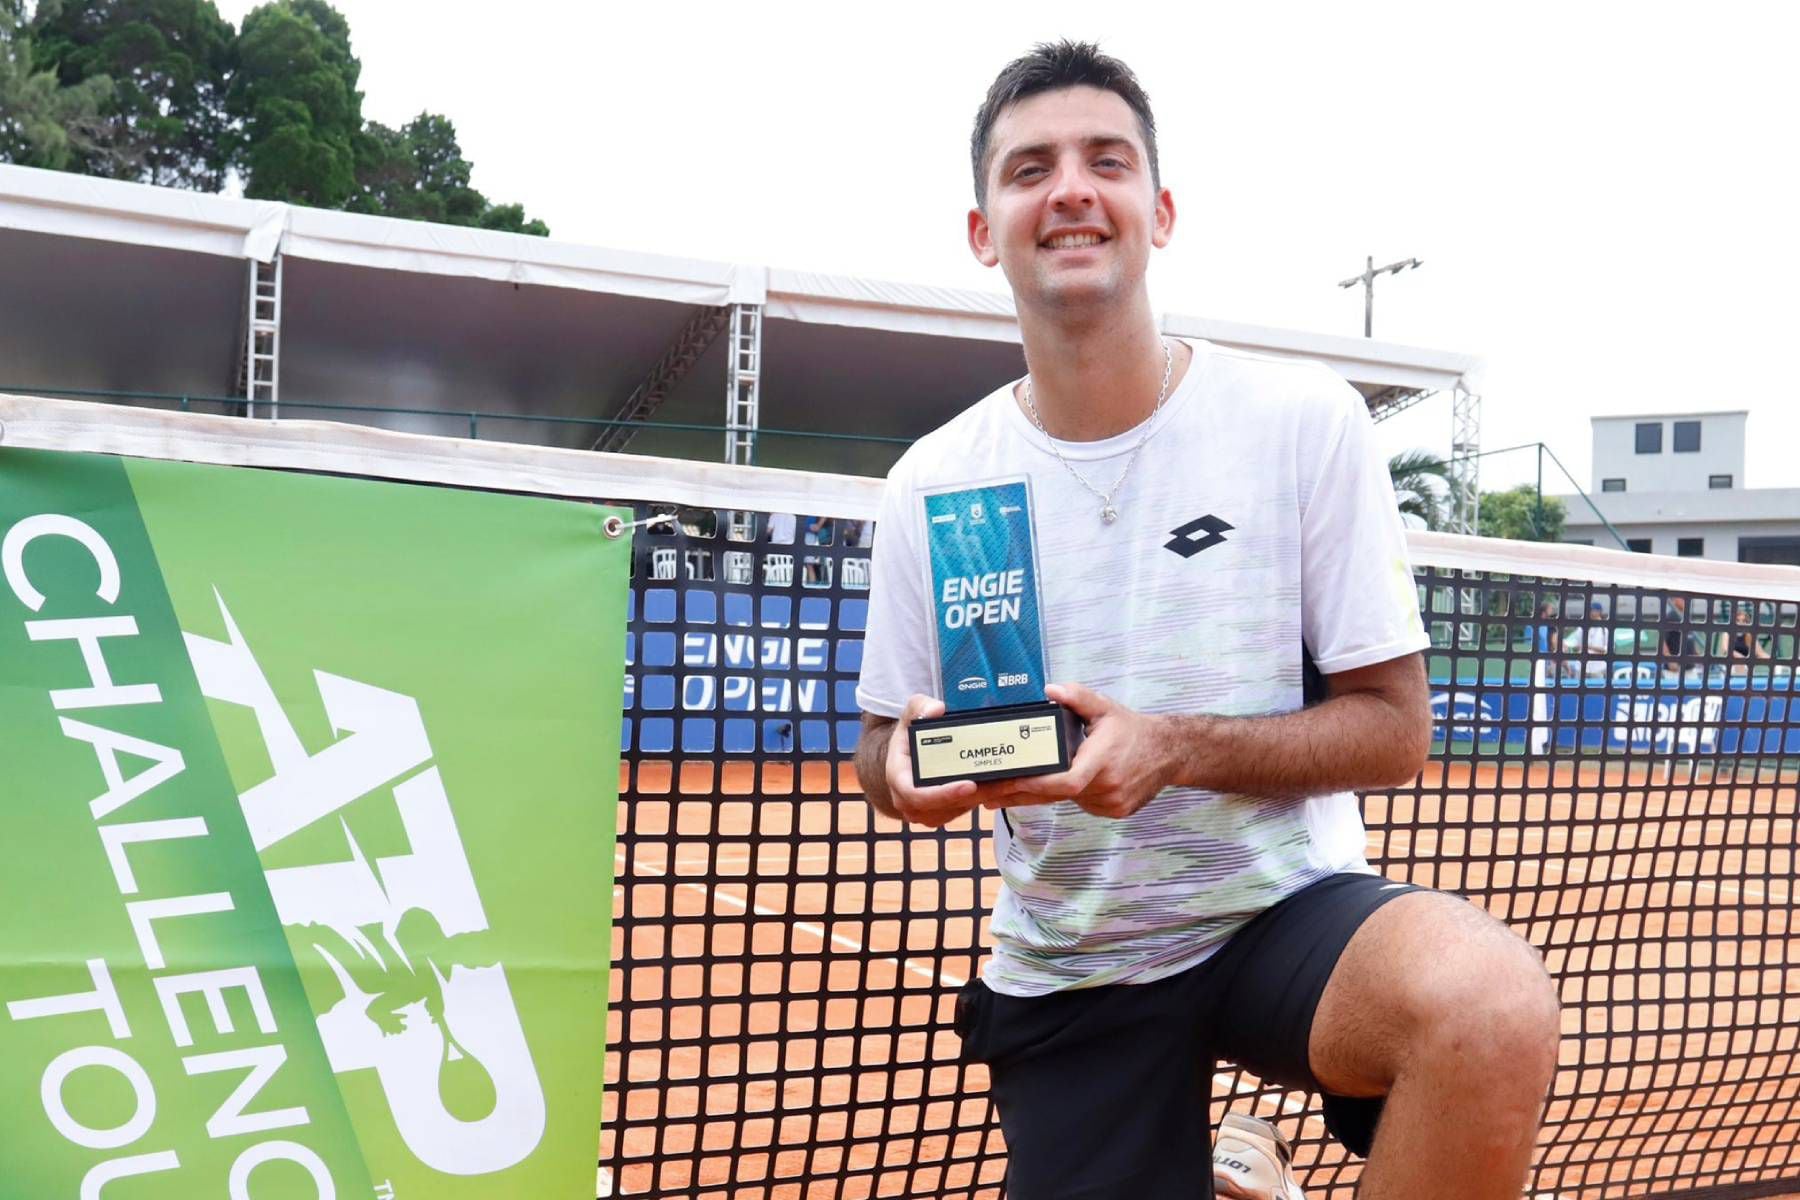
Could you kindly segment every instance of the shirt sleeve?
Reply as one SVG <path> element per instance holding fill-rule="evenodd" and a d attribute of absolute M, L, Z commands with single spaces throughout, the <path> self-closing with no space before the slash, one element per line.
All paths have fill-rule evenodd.
<path fill-rule="evenodd" d="M 925 587 L 916 498 L 903 462 L 890 474 L 871 548 L 871 594 L 860 677 L 855 697 L 864 712 L 897 719 L 912 694 L 934 694 L 937 687 L 930 640 L 933 617 Z"/>
<path fill-rule="evenodd" d="M 1371 420 L 1362 397 L 1334 374 L 1327 383 L 1332 400 L 1321 420 L 1336 429 L 1311 445 L 1323 447 L 1312 462 L 1300 463 L 1300 479 L 1311 482 L 1310 493 L 1303 490 L 1301 525 L 1302 636 L 1321 673 L 1331 674 L 1379 663 L 1419 651 L 1430 644 L 1422 623 L 1401 519 L 1387 466 L 1375 445 Z"/>

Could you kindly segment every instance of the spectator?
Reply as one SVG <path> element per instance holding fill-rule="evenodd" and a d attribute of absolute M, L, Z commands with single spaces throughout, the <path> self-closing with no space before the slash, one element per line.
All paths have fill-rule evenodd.
<path fill-rule="evenodd" d="M 1729 656 L 1734 659 L 1755 659 L 1766 660 L 1771 658 L 1770 652 L 1755 635 L 1753 613 L 1750 604 L 1738 604 L 1734 614 L 1734 627 L 1729 640 Z M 1741 677 L 1748 674 L 1747 666 L 1737 662 L 1731 668 L 1731 675 Z"/>
<path fill-rule="evenodd" d="M 805 534 L 805 544 L 817 546 L 827 546 L 832 544 L 833 523 L 830 518 L 817 516 L 810 519 L 807 524 Z"/>
<path fill-rule="evenodd" d="M 1668 599 L 1664 620 L 1666 626 L 1659 647 L 1665 673 L 1679 674 L 1688 668 L 1699 674 L 1706 654 L 1704 639 L 1699 632 L 1683 629 L 1687 622 L 1687 601 L 1685 597 L 1673 596 Z"/>
<path fill-rule="evenodd" d="M 768 514 L 765 526 L 765 535 L 769 544 L 790 545 L 794 543 L 796 530 L 796 518 L 794 514 L 772 512 Z"/>
<path fill-rule="evenodd" d="M 1589 685 L 1604 683 L 1607 671 L 1605 657 L 1611 650 L 1611 630 L 1605 623 L 1606 613 L 1605 606 L 1600 600 L 1593 600 L 1589 608 L 1589 622 L 1584 632 L 1580 629 L 1571 630 L 1563 645 L 1564 652 L 1575 654 L 1585 653 L 1591 657 L 1584 672 Z"/>
<path fill-rule="evenodd" d="M 1557 600 L 1546 598 L 1538 606 L 1535 625 L 1527 626 L 1534 653 L 1531 740 L 1531 748 L 1534 755 L 1542 754 L 1549 748 L 1552 736 L 1553 702 L 1549 689 L 1554 686 L 1558 673 L 1558 659 L 1554 654 L 1557 644 L 1554 622 L 1559 608 Z"/>

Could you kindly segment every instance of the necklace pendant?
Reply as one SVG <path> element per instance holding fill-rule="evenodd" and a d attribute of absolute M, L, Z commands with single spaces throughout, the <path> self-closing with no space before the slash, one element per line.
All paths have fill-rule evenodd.
<path fill-rule="evenodd" d="M 1110 525 L 1116 521 L 1119 515 L 1117 510 L 1112 504 L 1108 503 L 1103 505 L 1099 515 L 1104 523 Z"/>

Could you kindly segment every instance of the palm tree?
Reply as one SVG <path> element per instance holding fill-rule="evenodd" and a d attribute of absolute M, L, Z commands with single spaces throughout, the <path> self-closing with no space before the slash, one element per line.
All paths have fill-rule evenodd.
<path fill-rule="evenodd" d="M 1445 520 L 1449 486 L 1449 465 L 1443 458 L 1424 450 L 1412 450 L 1393 456 L 1388 462 L 1390 477 L 1402 515 L 1417 518 L 1428 531 L 1441 528 Z"/>

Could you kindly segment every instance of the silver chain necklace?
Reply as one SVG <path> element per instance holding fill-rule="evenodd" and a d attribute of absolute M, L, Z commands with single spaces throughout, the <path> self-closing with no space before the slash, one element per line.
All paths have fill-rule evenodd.
<path fill-rule="evenodd" d="M 1055 438 L 1048 434 L 1034 402 L 1031 377 L 1029 372 L 1024 381 L 1023 399 L 1034 423 L 1043 435 L 1052 453 L 1066 470 L 1087 491 L 1101 502 L 1100 519 L 1108 526 L 1117 520 L 1119 513 L 1113 502 L 1145 444 L 1154 430 L 1153 423 L 1166 398 L 1172 373 L 1173 357 L 1168 341 L 1160 338 L 1165 357 L 1165 369 L 1155 406 L 1145 424 L 1145 431 L 1133 449 L 1121 473 L 1107 492 L 1101 493 L 1062 455 Z"/>

